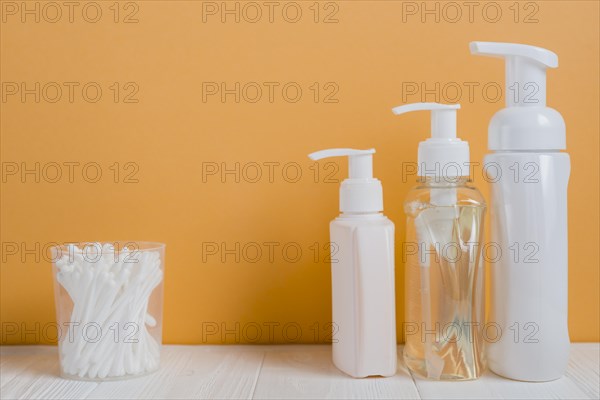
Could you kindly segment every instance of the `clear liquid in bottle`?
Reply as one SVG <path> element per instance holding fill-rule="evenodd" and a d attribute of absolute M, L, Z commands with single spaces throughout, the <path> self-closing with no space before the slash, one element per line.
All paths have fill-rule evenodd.
<path fill-rule="evenodd" d="M 411 192 L 405 203 L 405 210 L 408 217 L 405 249 L 406 271 L 406 311 L 404 361 L 411 371 L 425 378 L 440 380 L 468 380 L 478 378 L 483 372 L 485 365 L 482 331 L 484 320 L 484 272 L 482 256 L 485 204 L 479 191 L 467 183 L 466 178 L 456 183 L 442 184 L 425 181 Z M 440 203 L 449 205 L 440 205 L 439 199 L 446 199 Z M 439 202 L 432 201 L 435 195 Z"/>

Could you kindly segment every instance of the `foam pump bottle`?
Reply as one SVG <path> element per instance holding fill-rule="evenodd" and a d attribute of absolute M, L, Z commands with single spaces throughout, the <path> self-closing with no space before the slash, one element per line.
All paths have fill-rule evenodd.
<path fill-rule="evenodd" d="M 491 262 L 491 287 L 490 322 L 496 326 L 501 335 L 488 346 L 489 369 L 504 377 L 526 381 L 548 381 L 561 377 L 567 367 L 569 350 L 569 338 L 567 322 L 568 259 L 567 220 L 567 188 L 570 172 L 570 156 L 563 151 L 566 147 L 566 132 L 564 120 L 557 111 L 546 106 L 546 68 L 557 68 L 558 55 L 546 49 L 522 44 L 483 42 L 472 42 L 470 46 L 472 54 L 504 58 L 506 63 L 506 107 L 493 115 L 488 128 L 488 148 L 492 153 L 485 157 L 485 171 L 491 186 L 491 240 L 502 253 L 496 262 Z"/>
<path fill-rule="evenodd" d="M 394 245 L 394 225 L 383 213 L 383 199 L 381 182 L 373 176 L 372 155 L 376 150 L 330 149 L 313 153 L 308 156 L 314 160 L 337 156 L 347 156 L 349 160 L 349 177 L 341 183 L 339 205 L 341 214 L 330 223 L 330 240 L 335 251 L 331 255 L 332 297 L 332 319 L 334 330 L 332 349 L 334 365 L 343 372 L 353 377 L 360 378 L 370 376 L 394 376 L 397 368 L 397 352 L 395 314 Z"/>
<path fill-rule="evenodd" d="M 482 251 L 484 229 L 485 203 L 481 193 L 470 183 L 469 144 L 456 136 L 456 111 L 461 105 L 446 105 L 434 103 L 415 103 L 394 108 L 393 112 L 398 115 L 413 111 L 426 110 L 431 111 L 431 137 L 418 145 L 417 184 L 408 194 L 404 206 L 407 217 L 406 241 L 402 249 L 406 267 L 405 274 L 406 311 L 404 330 L 405 341 L 404 358 L 407 367 L 414 373 L 422 377 L 434 380 L 467 380 L 479 378 L 485 368 L 482 329 L 484 321 L 484 274 Z"/>

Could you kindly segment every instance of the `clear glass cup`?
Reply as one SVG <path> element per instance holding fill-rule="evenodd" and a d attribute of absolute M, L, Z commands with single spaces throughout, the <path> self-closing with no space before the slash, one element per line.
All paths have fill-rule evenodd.
<path fill-rule="evenodd" d="M 152 242 L 132 242 L 93 243 L 89 242 L 56 246 L 52 248 L 56 313 L 59 330 L 58 344 L 61 376 L 69 379 L 88 380 L 108 380 L 123 379 L 155 372 L 159 366 L 162 337 L 163 280 L 164 270 L 165 244 Z"/>

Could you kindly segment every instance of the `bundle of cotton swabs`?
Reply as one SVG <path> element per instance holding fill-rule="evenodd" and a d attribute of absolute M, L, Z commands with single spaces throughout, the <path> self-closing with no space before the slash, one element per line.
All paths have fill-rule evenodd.
<path fill-rule="evenodd" d="M 60 349 L 62 370 L 65 374 L 94 379 L 100 379 L 140 374 L 158 369 L 160 346 L 148 331 L 146 325 L 152 327 L 156 325 L 156 320 L 147 312 L 150 295 L 160 283 L 163 276 L 159 252 L 131 250 L 126 247 L 117 252 L 111 244 L 102 245 L 95 243 L 81 249 L 74 245 L 69 245 L 67 253 L 62 255 L 56 263 L 57 270 L 57 280 L 64 288 L 72 299 L 73 309 L 69 326 L 70 332 L 62 337 Z"/>

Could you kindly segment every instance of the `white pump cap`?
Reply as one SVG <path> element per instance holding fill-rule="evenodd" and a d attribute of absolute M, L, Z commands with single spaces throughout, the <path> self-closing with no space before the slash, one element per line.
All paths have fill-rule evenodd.
<path fill-rule="evenodd" d="M 555 110 L 546 106 L 546 68 L 558 68 L 558 55 L 544 48 L 522 44 L 487 42 L 470 42 L 471 54 L 506 58 L 505 86 L 506 108 L 496 113 L 490 122 L 488 130 L 488 146 L 490 150 L 560 150 L 566 148 L 566 133 L 565 124 L 561 115 Z"/>
<path fill-rule="evenodd" d="M 434 103 L 414 103 L 392 108 L 393 113 L 398 115 L 413 111 L 427 110 L 431 112 L 431 138 L 419 143 L 418 156 L 418 175 L 422 177 L 430 176 L 435 177 L 448 177 L 469 176 L 469 146 L 467 142 L 457 138 L 456 125 L 456 110 L 461 108 L 459 104 L 449 105 Z"/>
<path fill-rule="evenodd" d="M 383 210 L 383 199 L 381 182 L 377 179 L 373 177 L 372 154 L 375 154 L 375 149 L 363 150 L 359 150 L 344 148 L 322 150 L 309 154 L 309 158 L 313 160 L 319 160 L 325 158 L 339 156 L 348 156 L 349 162 L 349 177 L 342 182 L 340 189 L 340 201 L 339 206 L 341 212 L 352 213 L 356 213 L 379 212 Z"/>

